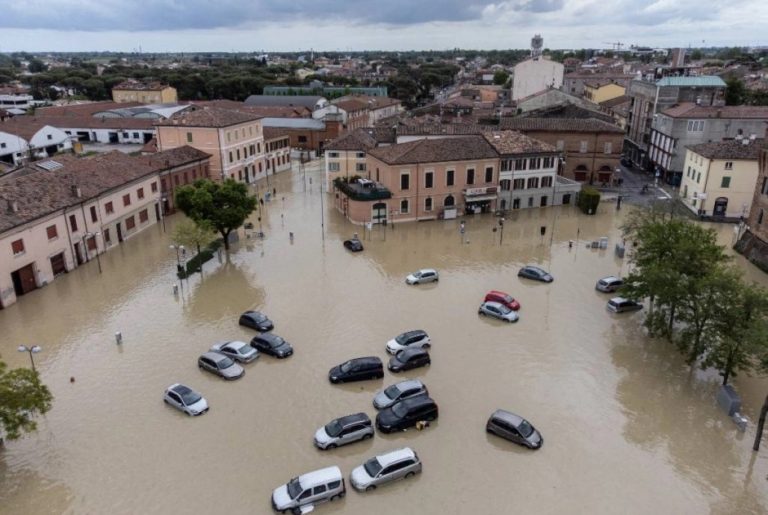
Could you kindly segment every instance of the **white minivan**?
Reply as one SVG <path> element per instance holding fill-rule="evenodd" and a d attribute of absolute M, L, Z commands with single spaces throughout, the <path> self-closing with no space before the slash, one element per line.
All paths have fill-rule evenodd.
<path fill-rule="evenodd" d="M 340 469 L 336 465 L 304 474 L 292 479 L 286 484 L 279 487 L 272 492 L 272 505 L 274 510 L 284 513 L 303 514 L 313 511 L 316 504 L 344 497 L 346 492 L 345 482 Z"/>

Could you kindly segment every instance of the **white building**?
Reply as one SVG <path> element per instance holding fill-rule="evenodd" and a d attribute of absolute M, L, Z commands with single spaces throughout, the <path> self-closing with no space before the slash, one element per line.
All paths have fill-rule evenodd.
<path fill-rule="evenodd" d="M 563 85 L 564 69 L 563 64 L 540 57 L 536 57 L 517 64 L 514 68 L 512 86 L 512 100 L 515 101 L 551 88 L 558 89 Z"/>
<path fill-rule="evenodd" d="M 40 158 L 50 157 L 57 153 L 71 151 L 72 147 L 71 138 L 61 129 L 29 119 L 19 118 L 13 118 L 0 123 L 0 161 L 8 164 L 17 165 L 31 157 Z"/>

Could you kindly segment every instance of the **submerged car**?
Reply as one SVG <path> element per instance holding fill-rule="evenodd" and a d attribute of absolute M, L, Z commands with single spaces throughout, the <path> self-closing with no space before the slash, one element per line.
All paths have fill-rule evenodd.
<path fill-rule="evenodd" d="M 427 387 L 419 379 L 402 381 L 394 384 L 377 393 L 373 400 L 373 406 L 377 409 L 381 410 L 390 406 L 401 400 L 413 397 L 422 396 L 428 396 L 429 394 Z"/>
<path fill-rule="evenodd" d="M 504 292 L 493 290 L 485 294 L 484 302 L 497 302 L 503 305 L 512 310 L 516 311 L 520 309 L 520 303 L 514 298 L 510 295 Z"/>
<path fill-rule="evenodd" d="M 273 509 L 277 512 L 299 514 L 307 513 L 313 510 L 315 505 L 324 502 L 344 498 L 346 491 L 345 481 L 338 466 L 333 466 L 307 473 L 293 478 L 287 483 L 277 488 L 273 492 L 271 500 Z"/>
<path fill-rule="evenodd" d="M 614 276 L 608 276 L 598 280 L 595 286 L 595 289 L 601 292 L 607 293 L 611 293 L 615 292 L 622 287 L 624 283 L 621 279 Z"/>
<path fill-rule="evenodd" d="M 382 362 L 380 358 L 374 356 L 364 357 L 351 359 L 330 369 L 329 374 L 329 381 L 333 384 L 382 378 L 384 375 Z"/>
<path fill-rule="evenodd" d="M 614 297 L 608 301 L 607 305 L 607 309 L 615 313 L 619 313 L 637 311 L 642 309 L 643 305 L 633 300 L 620 297 Z"/>
<path fill-rule="evenodd" d="M 422 348 L 409 348 L 399 352 L 389 360 L 388 369 L 393 372 L 400 372 L 431 365 L 431 359 L 429 353 Z"/>
<path fill-rule="evenodd" d="M 553 277 L 546 271 L 538 267 L 531 265 L 527 265 L 520 269 L 517 276 L 543 282 L 549 283 L 553 282 Z"/>
<path fill-rule="evenodd" d="M 164 396 L 164 402 L 191 416 L 198 416 L 208 411 L 209 407 L 205 398 L 200 394 L 189 387 L 179 383 L 169 386 L 166 390 Z"/>
<path fill-rule="evenodd" d="M 377 414 L 376 423 L 378 429 L 385 433 L 389 433 L 400 430 L 404 431 L 422 421 L 430 422 L 438 419 L 438 407 L 434 400 L 427 396 L 419 396 L 402 400 L 389 407 L 382 410 Z"/>
<path fill-rule="evenodd" d="M 210 350 L 216 352 L 226 355 L 239 362 L 244 363 L 250 363 L 259 357 L 258 351 L 247 343 L 240 341 L 228 341 L 219 343 L 213 345 Z"/>
<path fill-rule="evenodd" d="M 280 359 L 290 357 L 293 353 L 293 349 L 291 345 L 281 337 L 273 333 L 266 333 L 255 336 L 249 344 L 260 352 Z"/>
<path fill-rule="evenodd" d="M 422 269 L 408 275 L 405 280 L 406 283 L 411 285 L 418 284 L 422 284 L 439 281 L 439 275 L 437 271 L 433 269 Z"/>
<path fill-rule="evenodd" d="M 367 414 L 361 412 L 335 419 L 317 430 L 314 437 L 314 442 L 317 447 L 321 449 L 331 449 L 360 440 L 365 440 L 374 437 L 374 431 L 371 420 Z"/>
<path fill-rule="evenodd" d="M 352 252 L 359 252 L 364 250 L 364 247 L 359 239 L 353 238 L 354 239 L 345 240 L 343 243 L 344 247 Z"/>
<path fill-rule="evenodd" d="M 242 314 L 239 319 L 239 324 L 261 332 L 271 331 L 274 327 L 273 322 L 261 312 L 250 310 L 252 311 L 247 311 Z"/>
<path fill-rule="evenodd" d="M 428 349 L 431 345 L 431 341 L 427 333 L 422 330 L 412 330 L 401 334 L 386 343 L 386 351 L 391 354 L 395 354 L 400 351 L 409 348 L 423 348 Z"/>
<path fill-rule="evenodd" d="M 543 439 L 538 431 L 525 419 L 513 413 L 499 409 L 494 412 L 489 418 L 486 425 L 486 431 L 494 434 L 515 443 L 522 445 L 531 449 L 539 449 L 543 444 Z"/>
<path fill-rule="evenodd" d="M 233 359 L 223 354 L 216 352 L 206 352 L 199 357 L 198 362 L 198 367 L 228 380 L 238 379 L 244 375 L 245 371 L 242 366 L 235 363 Z"/>
<path fill-rule="evenodd" d="M 360 466 L 356 467 L 350 474 L 350 481 L 355 489 L 363 491 L 370 491 L 381 485 L 394 481 L 411 477 L 422 471 L 422 464 L 417 454 L 410 448 L 406 447 L 373 457 Z"/>
<path fill-rule="evenodd" d="M 478 309 L 478 314 L 482 316 L 490 316 L 510 323 L 518 321 L 519 315 L 514 311 L 508 307 L 498 302 L 483 302 Z"/>

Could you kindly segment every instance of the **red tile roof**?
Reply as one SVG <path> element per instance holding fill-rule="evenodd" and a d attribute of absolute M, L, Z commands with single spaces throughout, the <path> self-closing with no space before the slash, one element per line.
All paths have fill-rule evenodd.
<path fill-rule="evenodd" d="M 370 155 L 390 165 L 399 164 L 409 164 L 476 160 L 498 158 L 497 153 L 484 137 L 476 136 L 465 137 L 430 139 L 421 139 L 410 142 L 383 147 L 374 148 L 369 151 Z"/>
<path fill-rule="evenodd" d="M 706 158 L 720 160 L 728 159 L 737 160 L 757 160 L 763 147 L 764 139 L 758 139 L 752 140 L 748 139 L 740 140 L 729 140 L 692 145 L 686 148 Z"/>
<path fill-rule="evenodd" d="M 263 117 L 239 110 L 226 109 L 205 106 L 192 110 L 187 110 L 175 114 L 168 119 L 155 121 L 156 126 L 206 127 L 213 128 L 221 128 L 259 120 Z"/>
<path fill-rule="evenodd" d="M 557 149 L 553 145 L 537 140 L 517 131 L 496 131 L 484 133 L 484 137 L 496 150 L 500 155 L 511 154 L 557 153 Z"/>
<path fill-rule="evenodd" d="M 763 119 L 768 120 L 768 106 L 751 106 L 747 105 L 733 106 L 701 106 L 694 103 L 683 103 L 662 111 L 662 114 L 675 118 L 715 118 L 738 119 Z"/>
<path fill-rule="evenodd" d="M 525 132 L 529 131 L 533 132 L 537 131 L 558 132 L 587 132 L 610 133 L 619 133 L 623 134 L 624 130 L 613 124 L 592 118 L 542 118 L 517 117 L 513 118 L 502 118 L 499 128 L 503 130 L 507 129 L 512 130 L 517 130 Z"/>

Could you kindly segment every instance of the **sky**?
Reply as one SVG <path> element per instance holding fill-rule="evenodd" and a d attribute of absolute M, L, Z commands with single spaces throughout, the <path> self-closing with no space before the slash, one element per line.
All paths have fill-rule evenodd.
<path fill-rule="evenodd" d="M 655 47 L 740 46 L 768 45 L 768 0 L 725 2 L 721 0 L 523 0 L 496 1 L 472 0 L 152 0 L 141 2 L 126 0 L 0 0 L 0 52 L 25 51 L 105 51 L 182 52 L 205 51 L 272 52 L 285 51 L 416 50 L 529 48 L 532 35 L 541 33 L 546 48 L 611 48 L 615 42 Z"/>

